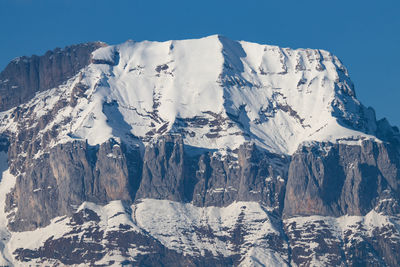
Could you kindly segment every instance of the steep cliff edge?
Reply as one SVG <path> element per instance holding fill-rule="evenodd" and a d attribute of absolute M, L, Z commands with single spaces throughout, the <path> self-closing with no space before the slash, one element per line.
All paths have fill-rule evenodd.
<path fill-rule="evenodd" d="M 290 164 L 288 182 L 286 188 L 284 214 L 288 217 L 303 215 L 341 216 L 346 215 L 365 215 L 373 209 L 384 214 L 393 215 L 399 214 L 400 210 L 399 201 L 400 192 L 399 153 L 394 147 L 388 144 L 363 141 L 360 145 L 356 146 L 321 143 L 311 147 L 303 147 L 293 155 Z"/>
<path fill-rule="evenodd" d="M 35 93 L 53 88 L 58 86 L 77 74 L 81 69 L 90 64 L 91 60 L 91 52 L 106 45 L 100 42 L 82 44 L 69 46 L 62 49 L 58 48 L 43 55 L 43 56 L 19 57 L 10 62 L 0 74 L 0 111 L 4 111 L 26 102 L 34 97 Z"/>

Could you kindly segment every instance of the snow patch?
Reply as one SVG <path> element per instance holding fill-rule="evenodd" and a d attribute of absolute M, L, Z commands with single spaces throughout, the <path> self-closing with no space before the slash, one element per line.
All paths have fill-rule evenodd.
<path fill-rule="evenodd" d="M 8 224 L 7 215 L 4 210 L 5 208 L 5 204 L 6 196 L 11 190 L 15 185 L 16 179 L 9 171 L 7 161 L 7 153 L 3 152 L 0 152 L 0 172 L 1 176 L 0 185 L 0 242 L 0 265 L 7 266 L 11 263 L 13 258 L 10 253 L 7 244 L 10 238 L 11 238 L 11 234 L 8 230 L 7 226 Z"/>

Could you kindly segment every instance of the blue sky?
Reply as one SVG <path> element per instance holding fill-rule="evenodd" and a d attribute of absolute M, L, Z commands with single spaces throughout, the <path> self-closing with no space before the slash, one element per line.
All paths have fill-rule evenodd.
<path fill-rule="evenodd" d="M 21 55 L 42 54 L 47 50 L 76 43 L 99 40 L 112 44 L 120 43 L 128 39 L 139 40 L 161 40 L 195 38 L 218 33 L 236 40 L 244 40 L 295 48 L 318 48 L 328 50 L 337 55 L 346 65 L 355 84 L 357 96 L 367 106 L 374 106 L 378 117 L 388 117 L 391 123 L 400 126 L 400 85 L 397 80 L 400 74 L 400 0 L 365 1 L 353 0 L 342 1 L 290 0 L 273 1 L 249 0 L 245 1 L 227 0 L 180 1 L 92 0 L 0 0 L 0 69 L 2 70 L 11 59 Z"/>

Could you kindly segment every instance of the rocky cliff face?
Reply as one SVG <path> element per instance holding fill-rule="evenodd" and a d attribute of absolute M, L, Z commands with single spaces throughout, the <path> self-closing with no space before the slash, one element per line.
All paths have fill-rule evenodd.
<path fill-rule="evenodd" d="M 284 215 L 289 217 L 303 215 L 321 215 L 328 216 L 357 215 L 364 215 L 374 208 L 378 211 L 391 215 L 399 213 L 399 181 L 399 153 L 394 147 L 388 144 L 365 141 L 356 146 L 334 144 L 320 144 L 310 147 L 303 147 L 293 155 L 290 163 L 288 181 L 286 188 Z"/>
<path fill-rule="evenodd" d="M 7 198 L 6 211 L 16 211 L 9 214 L 10 228 L 14 231 L 27 231 L 48 225 L 51 219 L 63 215 L 70 214 L 82 203 L 87 201 L 99 204 L 105 204 L 113 200 L 121 200 L 131 204 L 145 198 L 162 199 L 186 203 L 190 202 L 197 206 L 227 206 L 236 201 L 254 201 L 270 207 L 278 214 L 282 212 L 285 189 L 286 170 L 289 160 L 285 157 L 264 152 L 252 144 L 245 144 L 226 158 L 211 152 L 196 154 L 189 148 L 185 148 L 181 136 L 165 136 L 152 145 L 147 146 L 142 157 L 139 150 L 130 150 L 112 140 L 96 147 L 91 147 L 86 142 L 77 141 L 53 147 L 49 152 L 37 158 L 28 156 L 24 163 L 30 167 L 17 177 L 16 185 Z"/>
<path fill-rule="evenodd" d="M 0 212 L 1 262 L 5 264 L 94 265 L 130 264 L 144 266 L 237 266 L 397 266 L 400 261 L 400 174 L 399 131 L 385 120 L 376 121 L 373 110 L 358 103 L 346 70 L 334 56 L 324 51 L 310 50 L 293 50 L 234 41 L 218 36 L 198 40 L 157 43 L 137 43 L 130 41 L 122 45 L 105 47 L 100 43 L 74 46 L 48 53 L 44 57 L 21 58 L 12 62 L 1 75 L 19 85 L 1 101 L 4 112 L 0 113 L 0 165 L 3 171 L 0 186 L 0 203 L 4 203 L 4 211 Z M 32 78 L 25 71 L 27 66 L 35 66 Z M 192 51 L 204 51 L 200 58 Z M 310 109 L 308 103 L 314 103 L 315 109 Z"/>
<path fill-rule="evenodd" d="M 58 86 L 77 74 L 81 69 L 89 64 L 91 59 L 91 53 L 98 48 L 105 46 L 105 44 L 100 42 L 95 42 L 77 45 L 73 45 L 62 49 L 58 48 L 52 51 L 49 51 L 43 56 L 19 57 L 10 62 L 0 74 L 0 111 L 4 111 L 23 103 L 31 99 L 38 92 L 53 88 Z"/>
<path fill-rule="evenodd" d="M 10 228 L 14 231 L 25 231 L 48 225 L 51 219 L 62 215 L 71 214 L 83 201 L 105 204 L 112 200 L 120 200 L 133 201 L 135 190 L 140 179 L 140 169 L 141 159 L 137 152 L 133 151 L 127 152 L 117 144 L 111 141 L 103 144 L 98 147 L 91 147 L 86 143 L 77 141 L 55 147 L 48 153 L 36 159 L 32 159 L 27 165 L 29 165 L 25 173 L 18 176 L 15 188 L 7 197 L 6 211 L 17 210 L 11 214 Z"/>

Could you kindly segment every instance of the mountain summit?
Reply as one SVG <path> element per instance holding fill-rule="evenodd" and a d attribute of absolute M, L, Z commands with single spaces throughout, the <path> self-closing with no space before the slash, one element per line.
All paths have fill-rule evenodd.
<path fill-rule="evenodd" d="M 395 266 L 400 263 L 400 170 L 400 135 L 397 127 L 392 127 L 385 119 L 377 121 L 373 109 L 364 107 L 358 100 L 346 69 L 337 57 L 326 51 L 309 49 L 292 49 L 233 40 L 218 35 L 199 39 L 161 42 L 128 41 L 119 45 L 110 45 L 100 42 L 76 45 L 48 52 L 42 56 L 23 57 L 13 60 L 0 75 L 0 146 L 2 163 L 0 233 L 3 239 L 2 256 L 4 264 L 89 265 L 111 265 L 116 264 L 186 266 L 286 266 L 348 265 Z"/>

